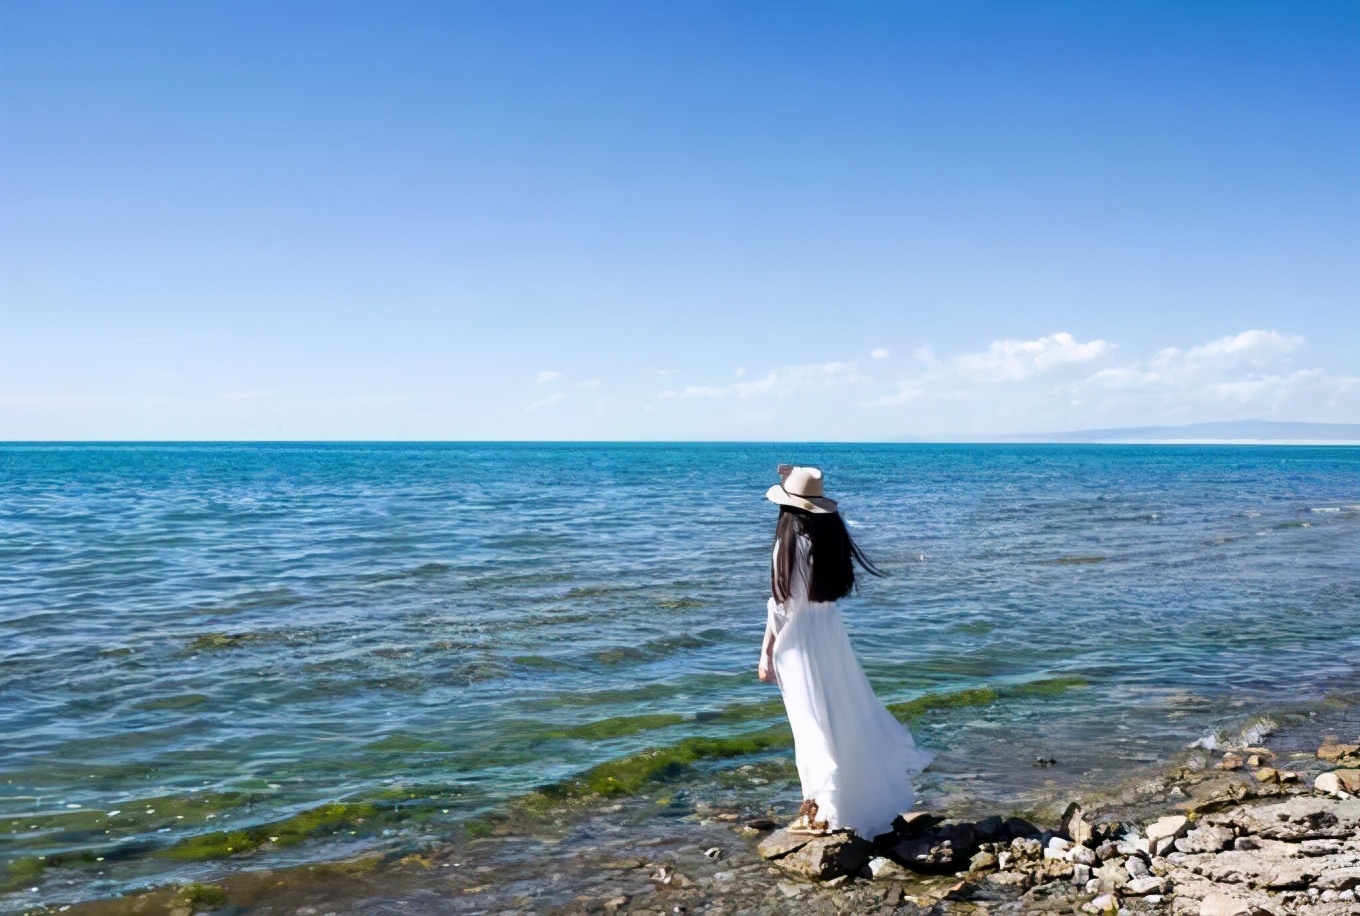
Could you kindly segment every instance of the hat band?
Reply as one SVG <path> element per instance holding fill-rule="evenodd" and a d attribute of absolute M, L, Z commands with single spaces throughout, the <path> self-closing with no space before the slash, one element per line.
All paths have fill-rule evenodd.
<path fill-rule="evenodd" d="M 785 488 L 781 482 L 780 488 L 785 494 L 793 498 L 806 500 L 819 499 L 824 499 L 824 496 L 813 496 L 795 493 L 793 493 Z"/>

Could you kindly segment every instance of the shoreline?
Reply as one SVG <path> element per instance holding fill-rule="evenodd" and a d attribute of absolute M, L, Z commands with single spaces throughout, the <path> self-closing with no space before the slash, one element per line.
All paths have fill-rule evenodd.
<path fill-rule="evenodd" d="M 1072 799 L 1059 788 L 1043 806 L 985 812 L 963 791 L 935 813 L 942 822 L 914 835 L 904 832 L 894 842 L 919 841 L 935 830 L 1018 817 L 1033 823 L 1041 849 L 1020 838 L 992 838 L 976 845 L 985 867 L 974 868 L 973 854 L 942 869 L 937 864 L 918 870 L 875 862 L 882 875 L 869 877 L 863 863 L 829 880 L 809 880 L 806 849 L 770 856 L 760 853 L 797 807 L 793 760 L 756 754 L 694 763 L 675 772 L 664 763 L 640 785 L 620 794 L 543 790 L 447 834 L 330 863 L 252 870 L 250 860 L 224 863 L 235 869 L 206 882 L 72 904 L 35 906 L 23 912 L 93 916 L 164 912 L 179 916 L 219 909 L 314 916 L 345 913 L 381 900 L 407 914 L 506 912 L 708 912 L 854 912 L 972 914 L 991 912 L 1073 911 L 1106 895 L 1072 883 L 1071 867 L 1043 857 L 1050 836 L 1063 836 L 1063 816 Z M 1086 821 L 1118 844 L 1122 831 L 1142 834 L 1161 818 L 1192 816 L 1180 839 L 1200 820 L 1231 815 L 1227 828 L 1238 832 L 1243 811 L 1286 802 L 1327 802 L 1313 789 L 1316 777 L 1329 769 L 1360 767 L 1360 756 L 1327 761 L 1299 748 L 1312 740 L 1360 742 L 1360 736 L 1332 734 L 1354 722 L 1350 713 L 1337 722 L 1309 722 L 1256 749 L 1230 739 L 1212 748 L 1194 747 L 1161 768 L 1129 767 L 1124 782 L 1076 798 Z M 1352 914 L 1360 909 L 1352 897 L 1329 901 L 1279 897 L 1306 888 L 1252 889 L 1240 882 L 1214 882 L 1209 892 L 1269 898 L 1260 913 Z M 1171 893 L 1124 897 L 1129 912 L 1198 913 L 1188 902 L 1205 881 L 1177 893 L 1176 870 L 1150 850 L 1142 856 Z M 1339 850 L 1360 881 L 1360 805 L 1359 799 L 1350 841 Z M 1000 859 L 1001 839 L 1021 844 L 1008 869 L 987 868 L 985 855 Z M 1222 768 L 1224 754 L 1242 757 L 1233 768 Z M 1254 770 L 1274 770 L 1276 778 L 1256 776 Z M 1298 778 L 1277 781 L 1280 770 Z"/>

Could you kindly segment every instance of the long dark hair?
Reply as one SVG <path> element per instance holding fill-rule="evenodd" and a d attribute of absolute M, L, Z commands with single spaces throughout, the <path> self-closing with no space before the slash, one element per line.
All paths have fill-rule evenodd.
<path fill-rule="evenodd" d="M 808 600 L 821 602 L 837 600 L 851 593 L 855 586 L 854 563 L 873 576 L 885 576 L 865 555 L 854 541 L 839 513 L 813 513 L 792 507 L 781 505 L 775 533 L 777 552 L 772 556 L 771 573 L 771 592 L 776 601 L 783 602 L 789 598 L 798 537 L 805 534 L 811 541 L 811 572 Z"/>

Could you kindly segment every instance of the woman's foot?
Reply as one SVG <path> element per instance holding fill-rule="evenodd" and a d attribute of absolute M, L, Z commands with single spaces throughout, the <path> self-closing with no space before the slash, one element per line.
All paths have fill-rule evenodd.
<path fill-rule="evenodd" d="M 817 806 L 815 800 L 805 799 L 802 804 L 794 819 L 786 829 L 789 834 L 823 835 L 830 832 L 829 826 L 825 820 L 816 820 Z"/>

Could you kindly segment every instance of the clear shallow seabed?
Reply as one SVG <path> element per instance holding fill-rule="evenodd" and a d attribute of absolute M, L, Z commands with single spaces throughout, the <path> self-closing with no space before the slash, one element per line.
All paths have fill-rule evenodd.
<path fill-rule="evenodd" d="M 940 756 L 921 781 L 927 799 L 966 795 L 978 805 L 1014 809 L 1035 798 L 1121 780 L 1136 766 L 1156 766 L 1262 708 L 1299 712 L 1360 697 L 1360 448 L 1337 447 L 564 444 L 0 445 L 0 889 L 0 909 L 104 895 L 154 883 L 330 857 L 442 831 L 538 786 L 572 779 L 600 764 L 691 739 L 762 733 L 783 721 L 777 690 L 755 681 L 775 508 L 761 498 L 778 462 L 819 463 L 860 544 L 888 573 L 842 604 L 853 642 L 877 691 Z M 283 837 L 242 856 L 259 824 Z M 408 825 L 387 817 L 405 805 L 418 815 Z"/>

